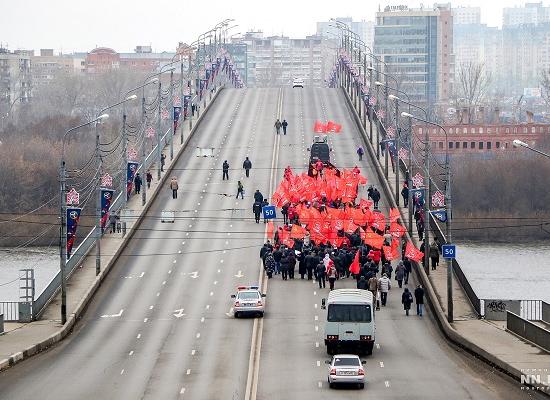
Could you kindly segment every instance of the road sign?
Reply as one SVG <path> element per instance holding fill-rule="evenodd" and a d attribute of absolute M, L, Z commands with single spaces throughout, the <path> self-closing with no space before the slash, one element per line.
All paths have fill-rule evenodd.
<path fill-rule="evenodd" d="M 456 257 L 456 245 L 450 244 L 446 244 L 448 245 L 443 245 L 442 248 L 443 257 L 449 259 L 455 259 Z"/>
<path fill-rule="evenodd" d="M 276 218 L 275 206 L 271 205 L 267 206 L 262 207 L 262 210 L 264 219 L 272 219 Z"/>

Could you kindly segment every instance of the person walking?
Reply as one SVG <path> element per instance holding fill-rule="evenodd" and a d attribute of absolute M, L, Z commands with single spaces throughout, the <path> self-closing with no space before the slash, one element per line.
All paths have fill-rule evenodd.
<path fill-rule="evenodd" d="M 382 273 L 385 273 L 390 280 L 391 280 L 393 269 L 393 268 L 390 261 L 385 261 L 383 264 L 382 269 Z"/>
<path fill-rule="evenodd" d="M 286 135 L 287 133 L 288 122 L 284 119 L 281 125 L 282 125 L 283 130 L 283 134 Z"/>
<path fill-rule="evenodd" d="M 240 193 L 242 199 L 244 199 L 244 187 L 240 180 L 239 182 L 238 180 L 237 188 L 237 192 L 236 197 L 237 199 Z"/>
<path fill-rule="evenodd" d="M 261 209 L 261 203 L 257 202 L 256 201 L 253 205 L 253 212 L 255 217 L 255 221 L 258 225 L 259 224 L 262 207 Z"/>
<path fill-rule="evenodd" d="M 375 186 L 372 191 L 371 198 L 373 201 L 375 210 L 376 209 L 378 209 L 378 204 L 380 200 L 381 196 L 381 195 L 377 188 Z"/>
<path fill-rule="evenodd" d="M 362 146 L 359 146 L 356 151 L 359 158 L 359 161 L 362 161 L 362 158 L 364 154 L 364 150 Z"/>
<path fill-rule="evenodd" d="M 245 170 L 245 174 L 247 178 L 249 177 L 250 169 L 252 168 L 252 164 L 248 157 L 247 156 L 243 163 L 243 167 Z"/>
<path fill-rule="evenodd" d="M 111 212 L 109 215 L 109 219 L 110 233 L 115 233 L 116 231 L 117 215 L 115 212 Z"/>
<path fill-rule="evenodd" d="M 361 275 L 357 283 L 357 289 L 368 290 L 368 283 L 365 278 L 365 276 Z"/>
<path fill-rule="evenodd" d="M 151 183 L 153 178 L 151 173 L 149 169 L 146 174 L 147 189 L 151 187 Z"/>
<path fill-rule="evenodd" d="M 269 202 L 268 202 L 267 198 L 265 199 L 261 202 L 262 209 L 263 211 L 263 207 L 269 206 Z M 264 215 L 264 221 L 263 221 L 265 225 L 268 221 L 268 219 L 266 219 L 266 216 L 268 215 Z"/>
<path fill-rule="evenodd" d="M 290 262 L 289 257 L 290 257 L 288 249 L 285 249 L 281 260 L 281 270 L 282 280 L 288 280 L 289 264 Z"/>
<path fill-rule="evenodd" d="M 282 257 L 282 252 L 280 248 L 278 247 L 276 247 L 274 253 L 273 251 L 273 256 L 275 263 L 275 267 L 274 271 L 275 275 L 279 274 L 280 272 L 280 264 Z"/>
<path fill-rule="evenodd" d="M 283 216 L 283 223 L 286 224 L 288 223 L 288 212 L 289 204 L 287 203 L 282 206 L 281 213 Z"/>
<path fill-rule="evenodd" d="M 276 119 L 274 126 L 276 130 L 277 135 L 280 134 L 280 130 L 282 126 L 282 124 L 279 119 Z"/>
<path fill-rule="evenodd" d="M 323 262 L 321 261 L 320 260 L 315 269 L 315 275 L 319 285 L 319 288 L 325 288 L 326 284 L 325 278 L 326 272 L 326 270 Z"/>
<path fill-rule="evenodd" d="M 338 275 L 336 266 L 335 265 L 333 261 L 331 264 L 330 262 L 327 272 L 327 278 L 328 276 L 330 290 L 334 290 L 334 284 L 336 280 Z"/>
<path fill-rule="evenodd" d="M 378 287 L 381 293 L 381 300 L 382 306 L 386 306 L 388 293 L 391 288 L 391 282 L 387 275 L 387 274 L 384 273 L 380 279 L 378 283 Z"/>
<path fill-rule="evenodd" d="M 136 175 L 134 179 L 134 182 L 135 194 L 139 194 L 141 189 L 142 183 L 142 179 L 139 173 L 136 173 Z"/>
<path fill-rule="evenodd" d="M 272 252 L 268 250 L 265 257 L 265 262 L 264 267 L 267 275 L 269 279 L 272 278 L 273 273 L 275 269 L 275 263 Z"/>
<path fill-rule="evenodd" d="M 290 279 L 294 279 L 295 269 L 296 263 L 296 259 L 294 251 L 291 249 L 289 249 L 288 262 L 288 278 Z"/>
<path fill-rule="evenodd" d="M 408 284 L 409 276 L 412 271 L 412 265 L 411 261 L 407 258 L 406 257 L 403 261 L 404 267 L 405 267 L 404 284 L 406 285 Z"/>
<path fill-rule="evenodd" d="M 380 306 L 377 295 L 378 291 L 378 278 L 374 274 L 368 281 L 368 287 L 371 292 L 373 295 L 373 297 L 376 301 L 376 310 L 380 310 Z"/>
<path fill-rule="evenodd" d="M 308 280 L 312 280 L 314 275 L 315 269 L 319 262 L 320 261 L 318 256 L 317 255 L 316 251 L 313 251 L 310 256 L 306 256 L 306 262 L 307 278 Z"/>
<path fill-rule="evenodd" d="M 178 185 L 177 178 L 175 177 L 173 177 L 170 182 L 170 188 L 172 191 L 172 195 L 173 199 L 177 199 L 177 192 L 179 187 Z"/>
<path fill-rule="evenodd" d="M 254 194 L 254 198 L 255 202 L 263 203 L 264 197 L 260 191 L 258 190 L 260 189 L 256 189 L 255 193 Z"/>
<path fill-rule="evenodd" d="M 405 182 L 401 191 L 401 194 L 403 198 L 403 201 L 404 207 L 408 207 L 409 195 L 409 191 L 408 184 Z"/>
<path fill-rule="evenodd" d="M 402 296 L 402 303 L 407 316 L 409 316 L 409 312 L 411 305 L 413 301 L 413 297 L 411 293 L 408 288 L 405 288 L 403 293 Z"/>
<path fill-rule="evenodd" d="M 228 173 L 229 169 L 229 165 L 227 160 L 226 159 L 223 163 L 222 168 L 223 173 L 222 180 L 226 180 L 225 179 L 229 180 Z"/>
<path fill-rule="evenodd" d="M 435 270 L 439 263 L 439 250 L 438 245 L 436 241 L 434 241 L 430 244 L 429 251 L 429 256 L 431 260 L 431 270 Z"/>
<path fill-rule="evenodd" d="M 419 284 L 415 290 L 414 295 L 417 307 L 417 315 L 421 316 L 421 318 L 423 314 L 424 294 L 425 294 L 424 290 L 420 284 Z"/>
<path fill-rule="evenodd" d="M 397 280 L 399 288 L 402 288 L 403 281 L 405 274 L 405 268 L 403 262 L 404 261 L 399 261 L 399 262 L 395 270 L 395 279 Z"/>
<path fill-rule="evenodd" d="M 161 172 L 164 172 L 164 170 L 166 155 L 163 153 L 162 152 L 160 161 L 161 167 Z"/>
<path fill-rule="evenodd" d="M 306 269 L 306 257 L 308 256 L 309 252 L 302 247 L 302 252 L 298 251 L 296 252 L 297 256 L 298 268 L 298 273 L 300 274 L 300 278 L 303 280 L 305 279 Z"/>

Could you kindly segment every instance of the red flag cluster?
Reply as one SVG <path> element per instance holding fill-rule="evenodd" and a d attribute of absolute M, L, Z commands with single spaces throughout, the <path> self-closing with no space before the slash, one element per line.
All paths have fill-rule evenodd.
<path fill-rule="evenodd" d="M 330 120 L 325 124 L 319 121 L 316 121 L 314 125 L 314 132 L 317 133 L 340 133 L 342 128 L 342 125 L 336 123 Z"/>

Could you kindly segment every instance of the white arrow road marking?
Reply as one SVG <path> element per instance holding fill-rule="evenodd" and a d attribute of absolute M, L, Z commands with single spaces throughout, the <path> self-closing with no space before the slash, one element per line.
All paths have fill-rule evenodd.
<path fill-rule="evenodd" d="M 174 310 L 174 314 L 173 314 L 176 318 L 180 318 L 186 315 L 187 314 L 183 313 L 184 309 L 183 308 L 181 309 Z"/>
<path fill-rule="evenodd" d="M 121 309 L 118 314 L 114 314 L 110 315 L 106 314 L 101 316 L 101 318 L 108 318 L 121 317 L 124 310 L 122 309 Z"/>
<path fill-rule="evenodd" d="M 142 272 L 139 277 L 140 278 L 142 278 L 144 276 L 145 272 Z"/>
<path fill-rule="evenodd" d="M 240 269 L 236 275 L 233 275 L 238 278 L 241 278 L 245 275 L 243 275 L 241 270 Z"/>
<path fill-rule="evenodd" d="M 375 345 L 377 349 L 380 349 L 380 344 L 379 343 L 375 343 L 377 344 Z"/>
<path fill-rule="evenodd" d="M 196 352 L 196 351 L 194 348 L 191 352 L 191 355 L 194 356 Z"/>
<path fill-rule="evenodd" d="M 321 365 L 320 360 L 316 360 L 318 361 L 316 363 L 319 368 Z"/>
<path fill-rule="evenodd" d="M 180 391 L 180 394 L 184 394 L 186 389 L 183 387 L 182 387 Z"/>
<path fill-rule="evenodd" d="M 189 369 L 187 369 L 186 373 L 188 376 L 191 372 L 191 370 Z"/>
<path fill-rule="evenodd" d="M 384 364 L 381 360 L 380 362 L 380 367 L 383 368 L 384 368 Z"/>
<path fill-rule="evenodd" d="M 388 388 L 390 387 L 390 381 L 387 381 L 386 379 L 385 383 L 385 387 Z"/>
<path fill-rule="evenodd" d="M 195 279 L 198 278 L 198 271 L 195 271 L 188 274 L 192 277 L 191 278 Z"/>
<path fill-rule="evenodd" d="M 141 333 L 138 333 L 137 337 L 135 338 L 140 339 L 141 337 Z"/>

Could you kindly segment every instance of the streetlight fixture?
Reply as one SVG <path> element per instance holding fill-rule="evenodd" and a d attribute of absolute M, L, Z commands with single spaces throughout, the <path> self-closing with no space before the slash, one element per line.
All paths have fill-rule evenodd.
<path fill-rule="evenodd" d="M 84 127 L 104 120 L 109 118 L 109 114 L 100 114 L 97 118 L 67 130 L 63 136 L 62 141 L 62 146 L 60 166 L 60 236 L 60 266 L 61 288 L 61 321 L 63 325 L 65 324 L 67 319 L 66 300 L 66 288 L 65 269 L 67 262 L 67 229 L 66 220 L 67 208 L 66 185 L 66 178 L 65 147 L 66 139 L 70 133 Z"/>
<path fill-rule="evenodd" d="M 520 140 L 516 139 L 514 140 L 513 141 L 513 146 L 517 148 L 519 147 L 523 147 L 528 149 L 539 154 L 544 156 L 548 158 L 550 158 L 550 154 L 543 152 L 530 146 L 526 143 Z"/>

